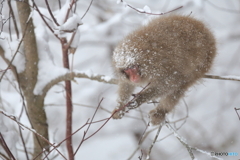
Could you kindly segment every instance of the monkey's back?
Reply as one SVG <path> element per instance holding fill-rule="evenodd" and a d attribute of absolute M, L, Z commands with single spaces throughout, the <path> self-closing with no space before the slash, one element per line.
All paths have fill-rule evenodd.
<path fill-rule="evenodd" d="M 216 53 L 215 41 L 214 37 L 207 27 L 202 22 L 187 16 L 170 15 L 172 16 L 161 17 L 154 19 L 147 25 L 140 28 L 129 35 L 118 45 L 114 52 L 113 59 L 113 63 L 118 71 L 135 65 L 139 66 L 140 72 L 143 79 L 151 79 L 155 82 L 163 84 L 164 83 L 171 85 L 181 85 L 186 84 L 190 85 L 205 74 L 210 68 Z"/>

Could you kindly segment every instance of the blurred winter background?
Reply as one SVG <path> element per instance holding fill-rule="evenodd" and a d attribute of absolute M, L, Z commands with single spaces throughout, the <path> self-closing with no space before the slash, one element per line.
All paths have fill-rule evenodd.
<path fill-rule="evenodd" d="M 198 84 L 190 88 L 185 97 L 168 116 L 169 122 L 178 122 L 170 124 L 177 129 L 178 134 L 191 146 L 207 152 L 237 152 L 240 156 L 240 122 L 234 108 L 240 108 L 240 82 L 227 80 L 202 79 Z M 115 76 L 111 67 L 111 56 L 115 46 L 123 37 L 139 26 L 147 23 L 153 16 L 139 13 L 121 3 L 117 4 L 117 0 L 95 0 L 83 20 L 83 25 L 79 26 L 80 38 L 76 52 L 73 58 L 73 69 L 113 77 Z M 240 76 L 240 0 L 183 0 L 179 1 L 173 0 L 125 0 L 128 4 L 142 9 L 147 5 L 154 14 L 168 11 L 183 5 L 183 8 L 173 12 L 177 14 L 189 15 L 203 21 L 213 32 L 217 40 L 218 53 L 210 74 L 222 76 L 229 75 Z M 84 142 L 76 155 L 76 160 L 122 160 L 131 159 L 136 160 L 143 155 L 144 159 L 157 131 L 155 127 L 151 126 L 147 129 L 148 135 L 136 153 L 133 152 L 138 148 L 138 143 L 146 127 L 148 120 L 148 111 L 153 108 L 153 104 L 145 104 L 138 109 L 130 111 L 122 120 L 110 120 L 96 135 Z M 101 104 L 102 108 L 96 113 L 95 121 L 109 117 L 116 104 L 117 93 L 117 85 L 102 83 L 88 79 L 75 78 L 76 82 L 72 82 L 73 88 L 73 132 L 81 127 L 93 114 L 100 100 L 104 98 Z M 65 137 L 66 109 L 63 83 L 59 83 L 48 92 L 45 101 L 45 108 L 47 115 L 47 121 L 49 125 L 49 137 L 51 142 L 56 144 L 62 141 Z M 167 127 L 163 126 L 156 143 L 153 148 L 150 160 L 186 160 L 191 159 L 187 150 Z M 0 84 L 0 109 L 17 117 L 22 109 L 22 100 L 16 88 L 16 83 L 10 71 L 8 71 Z M 20 139 L 16 123 L 0 114 L 0 131 L 16 159 L 26 159 Z M 49 55 L 52 63 L 57 67 L 62 67 L 62 56 L 60 43 L 46 27 L 47 32 L 43 32 L 42 36 L 48 36 Z M 89 5 L 91 0 L 78 0 L 77 5 L 77 16 L 82 17 Z M 24 138 L 28 148 L 31 152 L 32 142 L 31 132 L 24 130 Z M 74 151 L 82 139 L 84 129 L 73 136 Z M 192 151 L 198 160 L 208 160 L 217 159 L 197 151 Z M 7 1 L 1 0 L 2 13 L 7 19 L 9 12 Z M 59 1 L 48 1 L 56 15 L 59 8 Z M 36 1 L 42 12 L 47 13 L 45 1 L 40 0 Z M 35 11 L 33 15 L 35 24 L 42 21 Z M 65 143 L 58 148 L 63 154 L 67 154 Z M 0 70 L 4 70 L 7 66 L 0 57 Z M 48 68 L 48 74 L 55 74 L 59 71 L 54 68 Z M 28 119 L 24 115 L 20 121 L 29 126 Z M 10 33 L 7 22 L 3 29 L 4 34 Z M 91 126 L 90 133 L 94 132 L 101 124 Z M 62 156 L 57 156 L 57 152 L 53 152 L 52 158 L 56 155 L 55 159 L 62 160 Z M 240 157 L 221 156 L 225 159 L 240 159 Z M 0 145 L 0 153 L 5 153 Z M 66 0 L 61 0 L 63 6 Z M 15 8 L 14 1 L 11 2 Z"/>

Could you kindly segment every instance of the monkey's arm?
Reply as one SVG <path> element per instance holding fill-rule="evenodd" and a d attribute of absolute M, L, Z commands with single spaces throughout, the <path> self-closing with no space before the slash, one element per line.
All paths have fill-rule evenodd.
<path fill-rule="evenodd" d="M 118 100 L 118 104 L 117 106 L 112 113 L 114 114 L 113 117 L 114 119 L 118 119 L 122 118 L 123 114 L 124 116 L 125 107 L 124 107 L 128 102 L 131 95 L 135 87 L 132 85 L 128 83 L 122 82 L 121 82 L 117 85 L 119 86 L 118 90 L 118 94 L 119 96 L 117 102 Z"/>
<path fill-rule="evenodd" d="M 114 119 L 118 119 L 122 118 L 126 110 L 128 110 L 133 109 L 138 107 L 142 104 L 146 102 L 151 100 L 152 99 L 161 95 L 161 90 L 160 92 L 159 88 L 153 87 L 148 88 L 145 90 L 135 95 L 135 98 L 129 102 L 129 97 L 130 97 L 134 87 L 130 86 L 127 86 L 130 84 L 125 84 L 122 86 L 121 84 L 119 87 L 119 96 L 120 94 L 119 100 L 121 101 L 118 101 L 119 105 L 117 106 L 113 112 L 114 115 L 113 116 Z"/>
<path fill-rule="evenodd" d="M 139 92 L 141 93 L 134 95 L 136 96 L 134 100 L 130 103 L 129 104 L 127 107 L 130 109 L 133 109 L 139 107 L 140 105 L 153 99 L 156 97 L 158 97 L 162 95 L 163 93 L 160 92 L 162 91 L 158 88 L 154 87 L 149 87 L 151 88 L 148 88 L 142 92 Z"/>
<path fill-rule="evenodd" d="M 120 103 L 127 103 L 135 87 L 132 85 L 128 83 L 122 82 L 121 82 L 117 85 L 119 86 L 118 91 L 118 96 L 119 94 L 118 101 Z"/>

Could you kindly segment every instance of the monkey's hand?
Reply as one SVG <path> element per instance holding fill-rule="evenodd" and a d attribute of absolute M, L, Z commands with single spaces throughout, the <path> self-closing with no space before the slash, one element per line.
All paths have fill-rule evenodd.
<path fill-rule="evenodd" d="M 135 100 L 130 102 L 129 103 L 126 107 L 128 108 L 126 109 L 132 110 L 130 109 L 134 109 L 138 107 L 139 107 L 138 102 Z"/>
<path fill-rule="evenodd" d="M 121 103 L 119 103 L 119 106 L 124 106 L 122 107 L 117 107 L 113 110 L 112 114 L 113 114 L 112 118 L 115 119 L 121 119 L 124 115 L 125 113 L 132 109 L 134 109 L 138 107 L 139 107 L 138 102 L 135 100 L 129 102 L 127 102 L 129 103 L 124 105 Z"/>
<path fill-rule="evenodd" d="M 149 112 L 150 120 L 153 125 L 159 125 L 165 118 L 165 114 L 167 113 L 162 110 L 156 109 L 154 109 Z"/>
<path fill-rule="evenodd" d="M 124 115 L 124 111 L 123 110 L 115 109 L 114 109 L 112 113 L 113 114 L 112 118 L 115 119 L 121 119 Z"/>
<path fill-rule="evenodd" d="M 121 119 L 124 115 L 125 111 L 118 108 L 115 108 L 112 113 L 113 114 L 112 118 L 115 119 Z"/>

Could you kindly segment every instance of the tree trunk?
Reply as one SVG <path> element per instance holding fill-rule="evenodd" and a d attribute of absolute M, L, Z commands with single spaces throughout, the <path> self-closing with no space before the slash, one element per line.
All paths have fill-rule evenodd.
<path fill-rule="evenodd" d="M 27 103 L 27 107 L 28 113 L 30 120 L 32 126 L 36 131 L 47 139 L 48 139 L 48 126 L 46 122 L 46 116 L 44 108 L 44 97 L 40 95 L 34 95 L 33 91 L 37 81 L 38 69 L 38 54 L 36 41 L 32 19 L 28 19 L 31 11 L 27 0 L 23 0 L 21 1 L 16 1 L 18 10 L 21 27 L 23 37 L 24 52 L 26 61 L 25 66 L 25 71 L 19 75 L 19 82 L 24 94 L 25 99 Z M 37 156 L 43 151 L 43 148 L 47 147 L 48 143 L 44 141 L 35 135 L 34 135 L 34 149 L 33 158 L 39 157 L 35 159 L 41 159 L 41 156 Z"/>

